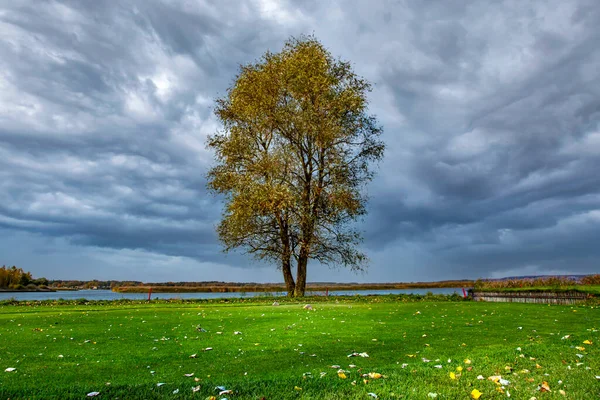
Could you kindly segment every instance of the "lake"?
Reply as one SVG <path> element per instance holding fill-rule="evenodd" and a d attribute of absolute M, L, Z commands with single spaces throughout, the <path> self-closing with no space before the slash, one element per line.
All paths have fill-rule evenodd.
<path fill-rule="evenodd" d="M 108 290 L 80 290 L 78 291 L 36 292 L 0 292 L 0 300 L 4 300 L 13 298 L 17 300 L 54 300 L 61 299 L 70 300 L 74 299 L 101 300 L 114 300 L 125 299 L 144 300 L 148 298 L 148 293 L 119 293 Z M 225 293 L 152 293 L 152 299 L 205 299 L 228 298 L 243 298 L 268 295 L 275 296 L 284 296 L 285 292 L 229 292 Z M 425 294 L 428 292 L 447 295 L 455 293 L 462 294 L 462 288 L 433 288 L 429 289 L 398 289 L 376 290 L 357 290 L 329 291 L 329 295 L 333 296 L 348 295 L 374 295 L 397 294 Z M 313 294 L 320 295 L 324 295 L 325 291 L 317 291 L 315 292 L 307 292 L 307 295 Z"/>

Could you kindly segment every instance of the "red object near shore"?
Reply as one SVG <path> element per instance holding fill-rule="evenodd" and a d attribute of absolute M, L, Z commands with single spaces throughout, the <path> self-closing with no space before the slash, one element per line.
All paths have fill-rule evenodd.
<path fill-rule="evenodd" d="M 462 288 L 463 293 L 463 297 L 466 298 L 467 296 L 467 294 L 464 288 Z"/>

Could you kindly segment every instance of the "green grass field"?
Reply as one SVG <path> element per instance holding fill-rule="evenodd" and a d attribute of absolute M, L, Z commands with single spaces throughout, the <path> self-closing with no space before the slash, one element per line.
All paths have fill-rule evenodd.
<path fill-rule="evenodd" d="M 474 389 L 482 393 L 480 399 L 513 399 L 599 398 L 600 391 L 600 310 L 595 306 L 554 306 L 528 304 L 424 301 L 407 302 L 405 298 L 387 296 L 356 300 L 350 298 L 330 299 L 325 302 L 310 298 L 313 310 L 302 309 L 304 304 L 285 301 L 278 307 L 264 301 L 253 303 L 182 303 L 58 305 L 0 305 L 0 398 L 83 399 L 91 392 L 99 392 L 98 399 L 211 398 L 224 399 L 373 399 L 375 394 L 380 399 L 469 399 Z M 497 375 L 510 382 L 495 383 L 487 378 Z M 347 357 L 354 352 L 367 353 L 369 357 Z M 233 392 L 219 395 L 218 385 Z M 545 381 L 551 391 L 539 390 Z"/>

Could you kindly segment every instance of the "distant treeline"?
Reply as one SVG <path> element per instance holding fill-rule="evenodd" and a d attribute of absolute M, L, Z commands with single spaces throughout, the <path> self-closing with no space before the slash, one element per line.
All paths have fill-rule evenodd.
<path fill-rule="evenodd" d="M 151 287 L 154 292 L 285 292 L 285 285 L 277 283 L 256 283 L 252 282 L 248 283 L 208 281 L 206 282 L 177 282 L 143 283 L 136 285 L 117 285 L 112 287 L 112 290 L 118 292 L 148 292 Z M 449 280 L 451 281 L 429 282 L 391 283 L 351 283 L 317 282 L 307 284 L 307 291 L 346 290 L 387 290 L 385 289 L 441 288 L 471 287 L 475 282 L 471 280 Z"/>
<path fill-rule="evenodd" d="M 39 286 L 43 286 L 48 284 L 48 282 L 45 278 L 33 279 L 31 273 L 25 271 L 21 268 L 17 268 L 16 266 L 8 267 L 4 265 L 0 269 L 0 289 L 10 289 L 17 290 L 24 289 L 28 287 L 35 288 Z"/>
<path fill-rule="evenodd" d="M 595 275 L 573 276 L 541 276 L 533 277 L 507 278 L 500 280 L 487 280 L 480 279 L 474 282 L 474 289 L 507 289 L 543 287 L 548 288 L 561 288 L 579 286 L 600 285 L 600 273 Z"/>

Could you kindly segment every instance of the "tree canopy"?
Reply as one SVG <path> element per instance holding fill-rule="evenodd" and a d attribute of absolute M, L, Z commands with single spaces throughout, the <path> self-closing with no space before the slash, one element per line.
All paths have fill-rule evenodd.
<path fill-rule="evenodd" d="M 217 232 L 226 250 L 240 248 L 260 259 L 272 261 L 282 270 L 289 296 L 304 296 L 308 260 L 313 259 L 325 265 L 348 267 L 356 271 L 366 267 L 367 257 L 357 248 L 362 239 L 355 222 L 366 213 L 365 185 L 373 178 L 372 164 L 383 157 L 384 145 L 380 138 L 382 131 L 375 117 L 367 113 L 367 95 L 371 88 L 369 82 L 354 73 L 349 62 L 335 59 L 315 37 L 290 38 L 280 53 L 266 53 L 257 62 L 243 66 L 226 95 L 216 101 L 215 113 L 224 128 L 209 138 L 207 145 L 214 153 L 216 163 L 208 174 L 208 187 L 225 196 L 226 204 Z"/>

